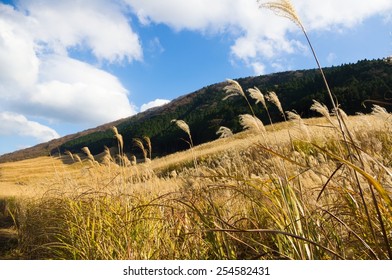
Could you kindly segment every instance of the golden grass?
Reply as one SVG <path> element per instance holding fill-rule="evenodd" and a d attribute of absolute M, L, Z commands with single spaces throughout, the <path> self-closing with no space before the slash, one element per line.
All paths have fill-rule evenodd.
<path fill-rule="evenodd" d="M 19 249 L 25 258 L 34 259 L 58 258 L 73 259 L 235 259 L 239 258 L 284 259 L 363 259 L 386 258 L 387 255 L 380 228 L 375 220 L 371 221 L 374 233 L 372 238 L 363 213 L 360 199 L 350 178 L 348 169 L 337 165 L 337 158 L 329 154 L 337 152 L 340 145 L 335 126 L 325 118 L 302 120 L 301 125 L 309 129 L 308 137 L 299 128 L 299 120 L 266 126 L 266 134 L 247 131 L 195 147 L 189 150 L 153 160 L 149 163 L 126 167 L 110 162 L 92 165 L 88 157 L 74 163 L 69 155 L 62 159 L 46 157 L 12 163 L 1 164 L 0 191 L 2 196 L 16 197 L 18 202 L 14 215 L 19 225 Z M 391 139 L 382 117 L 362 115 L 348 118 L 347 122 L 361 149 L 372 158 L 363 171 L 367 174 L 377 170 L 374 186 L 381 195 L 380 210 L 385 219 L 385 230 L 389 232 L 392 228 L 387 199 L 391 194 L 391 178 L 387 176 L 391 166 Z M 366 201 L 371 202 L 370 187 L 364 189 Z M 365 175 L 359 179 L 362 185 L 369 179 Z M 368 212 L 376 217 L 375 209 L 370 207 Z M 194 169 L 194 157 L 198 162 L 198 168 Z"/>
<path fill-rule="evenodd" d="M 88 159 L 63 166 L 56 158 L 1 165 L 0 192 L 10 194 L 9 187 L 22 185 L 34 190 L 37 185 L 44 190 L 33 197 L 13 203 L 10 212 L 17 223 L 19 242 L 18 248 L 25 258 L 36 259 L 56 258 L 61 259 L 392 259 L 392 156 L 392 116 L 381 107 L 375 107 L 372 115 L 348 117 L 336 105 L 311 43 L 297 13 L 289 0 L 268 1 L 262 6 L 290 19 L 302 29 L 323 77 L 336 117 L 332 119 L 327 108 L 316 101 L 311 109 L 323 115 L 323 119 L 302 120 L 296 112 L 286 112 L 290 121 L 268 126 L 263 134 L 258 130 L 249 131 L 194 147 L 189 126 L 183 121 L 173 120 L 189 137 L 190 150 L 137 165 L 126 164 L 125 158 L 118 164 L 110 160 L 112 154 L 108 149 L 103 156 L 95 157 L 84 147 Z M 252 122 L 256 117 L 245 93 L 236 81 L 229 80 L 225 89 L 229 97 L 233 95 L 243 95 L 252 113 Z M 276 105 L 286 120 L 286 115 L 275 93 L 269 93 L 265 98 Z M 264 97 L 258 89 L 251 89 L 250 96 L 266 108 Z M 125 157 L 122 151 L 122 137 L 114 127 L 113 131 L 119 143 L 118 152 L 121 158 Z M 23 169 L 33 173 L 18 174 Z M 15 187 L 14 197 L 20 195 Z"/>
<path fill-rule="evenodd" d="M 20 161 L 0 164 L 0 196 L 16 196 L 23 195 L 27 193 L 32 194 L 38 190 L 33 186 L 46 185 L 47 181 L 52 181 L 62 177 L 75 176 L 79 179 L 86 173 L 92 172 L 91 165 L 85 161 L 81 163 L 77 161 L 72 164 L 63 158 L 67 155 L 62 158 L 52 157 L 41 157 Z M 220 139 L 194 147 L 194 151 L 196 158 L 202 160 L 210 156 L 222 154 L 229 150 L 236 151 L 243 151 L 261 141 L 269 143 L 274 143 L 276 138 L 280 141 L 275 145 L 284 145 L 290 142 L 290 137 L 286 130 L 290 128 L 294 139 L 304 139 L 302 131 L 296 129 L 296 123 L 283 122 L 275 125 L 276 132 L 273 131 L 271 126 L 265 126 L 268 133 L 265 137 L 254 132 L 247 131 L 236 134 L 231 137 Z M 172 170 L 187 166 L 193 162 L 193 156 L 191 151 L 182 151 L 160 158 L 153 159 L 148 168 L 151 172 L 160 173 L 165 170 Z M 303 120 L 305 124 L 310 130 L 314 140 L 321 143 L 333 138 L 335 134 L 332 128 L 326 120 L 319 118 Z M 349 117 L 349 124 L 351 129 L 357 132 L 382 129 L 384 128 L 385 124 L 384 120 L 375 116 L 357 116 Z M 143 165 L 139 165 L 135 172 L 141 173 L 146 172 L 147 167 Z M 377 145 L 370 144 L 373 148 L 377 148 Z M 373 141 L 370 137 L 368 140 Z"/>

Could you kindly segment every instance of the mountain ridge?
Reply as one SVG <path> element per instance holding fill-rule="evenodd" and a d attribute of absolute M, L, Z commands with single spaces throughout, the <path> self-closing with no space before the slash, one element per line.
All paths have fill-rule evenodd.
<path fill-rule="evenodd" d="M 95 154 L 101 153 L 105 146 L 111 147 L 117 145 L 111 127 L 116 126 L 124 138 L 126 153 L 140 156 L 140 151 L 132 145 L 132 139 L 147 136 L 151 138 L 154 157 L 166 155 L 189 147 L 187 143 L 181 139 L 186 137 L 183 132 L 169 122 L 173 119 L 184 119 L 190 127 L 195 145 L 207 142 L 217 138 L 216 131 L 221 126 L 226 126 L 237 132 L 241 130 L 238 120 L 238 115 L 248 113 L 249 109 L 244 101 L 239 98 L 233 98 L 223 101 L 225 81 L 211 85 L 206 86 L 194 92 L 177 97 L 169 103 L 159 107 L 155 107 L 135 115 L 39 144 L 33 147 L 6 154 L 0 156 L 0 163 L 62 153 L 68 150 L 74 153 L 80 153 L 82 147 L 86 146 Z M 328 67 L 324 69 L 332 91 L 344 110 L 350 115 L 360 111 L 365 113 L 370 111 L 369 106 L 363 108 L 363 101 L 368 100 L 388 100 L 392 95 L 392 66 L 383 59 L 364 60 L 339 66 Z M 313 99 L 326 104 L 330 108 L 322 78 L 317 69 L 302 70 L 288 71 L 259 76 L 235 79 L 242 85 L 244 91 L 257 85 L 263 93 L 274 90 L 279 97 L 284 110 L 296 110 L 303 118 L 315 116 L 309 109 Z M 260 106 L 252 104 L 255 113 L 263 122 L 268 123 L 267 117 Z M 279 112 L 271 105 L 270 112 L 274 122 L 283 120 Z"/>

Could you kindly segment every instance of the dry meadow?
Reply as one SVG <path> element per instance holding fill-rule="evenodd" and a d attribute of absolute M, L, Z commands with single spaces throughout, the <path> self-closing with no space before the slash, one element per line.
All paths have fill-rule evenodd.
<path fill-rule="evenodd" d="M 392 226 L 391 207 L 391 168 L 392 162 L 391 115 L 383 111 L 372 114 L 346 118 L 346 123 L 354 142 L 347 145 L 339 132 L 335 119 L 324 118 L 303 120 L 295 116 L 285 122 L 267 126 L 262 129 L 251 127 L 244 132 L 201 145 L 182 152 L 132 165 L 128 154 L 117 155 L 120 148 L 107 150 L 105 154 L 89 157 L 82 153 L 75 155 L 69 154 L 58 157 L 44 157 L 0 165 L 0 194 L 2 198 L 3 218 L 12 217 L 13 224 L 2 230 L 12 236 L 13 246 L 3 246 L 3 258 L 45 259 L 387 259 L 391 257 Z"/>

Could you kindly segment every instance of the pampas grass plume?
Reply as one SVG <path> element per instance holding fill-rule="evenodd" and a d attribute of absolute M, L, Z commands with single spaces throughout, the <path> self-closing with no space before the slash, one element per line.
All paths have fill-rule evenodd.
<path fill-rule="evenodd" d="M 333 123 L 332 122 L 329 111 L 326 105 L 322 104 L 319 102 L 315 100 L 313 100 L 313 103 L 311 107 L 309 108 L 314 111 L 315 111 L 323 116 L 331 123 Z"/>
<path fill-rule="evenodd" d="M 69 155 L 74 163 L 75 161 L 75 159 L 73 155 L 70 151 L 66 150 L 68 151 L 65 151 L 65 154 Z"/>
<path fill-rule="evenodd" d="M 391 117 L 391 113 L 390 115 L 385 108 L 378 105 L 373 105 L 372 109 L 372 113 L 371 114 L 384 120 L 386 120 Z"/>
<path fill-rule="evenodd" d="M 254 130 L 258 131 L 265 132 L 265 128 L 261 120 L 254 116 L 248 114 L 244 114 L 239 116 L 241 126 L 245 129 Z"/>
<path fill-rule="evenodd" d="M 172 119 L 174 120 L 170 121 L 173 123 L 174 122 L 179 128 L 185 132 L 190 136 L 191 135 L 190 133 L 190 129 L 188 125 L 185 121 L 181 120 Z"/>
<path fill-rule="evenodd" d="M 94 157 L 91 153 L 88 147 L 83 147 L 82 150 L 88 157 L 91 162 L 96 163 L 97 163 L 97 162 Z"/>
<path fill-rule="evenodd" d="M 219 139 L 220 138 L 227 138 L 233 136 L 233 132 L 228 128 L 223 126 L 221 126 L 216 133 L 218 135 L 220 135 Z"/>
<path fill-rule="evenodd" d="M 225 100 L 233 96 L 237 96 L 240 95 L 246 98 L 245 94 L 242 88 L 238 82 L 234 80 L 230 79 L 227 79 L 228 85 L 223 88 L 228 95 L 222 99 Z"/>
<path fill-rule="evenodd" d="M 262 8 L 266 8 L 272 11 L 279 16 L 281 16 L 287 18 L 303 29 L 303 26 L 299 17 L 295 9 L 290 0 L 278 0 L 276 1 L 271 1 L 264 3 L 260 4 L 261 9 Z M 262 1 L 258 0 L 259 4 Z"/>
<path fill-rule="evenodd" d="M 278 97 L 276 93 L 272 91 L 271 92 L 270 91 L 266 97 L 266 99 L 272 103 L 276 106 L 283 116 L 285 116 L 282 106 Z"/>
<path fill-rule="evenodd" d="M 144 146 L 142 141 L 140 139 L 136 138 L 134 138 L 133 141 L 134 145 L 141 149 L 141 150 L 143 154 L 145 160 L 147 157 L 147 152 Z"/>
<path fill-rule="evenodd" d="M 114 135 L 117 140 L 119 144 L 120 149 L 120 153 L 122 153 L 123 147 L 124 144 L 122 135 L 118 133 L 118 131 L 116 127 L 114 125 L 112 128 L 112 132 L 113 131 L 115 135 Z"/>
<path fill-rule="evenodd" d="M 152 159 L 152 147 L 151 140 L 148 136 L 144 136 L 143 138 L 146 143 L 148 152 L 149 154 L 149 158 Z"/>
<path fill-rule="evenodd" d="M 251 98 L 255 99 L 256 100 L 256 104 L 260 102 L 265 107 L 263 108 L 267 109 L 266 102 L 264 96 L 261 92 L 257 87 L 253 87 L 255 88 L 248 89 L 248 91 L 250 94 Z"/>

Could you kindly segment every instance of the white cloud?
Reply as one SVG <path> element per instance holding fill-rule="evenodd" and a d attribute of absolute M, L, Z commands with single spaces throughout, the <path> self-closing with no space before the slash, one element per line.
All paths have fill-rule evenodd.
<path fill-rule="evenodd" d="M 121 84 L 117 78 L 110 74 L 94 67 L 86 63 L 66 57 L 60 56 L 51 56 L 43 58 L 40 73 L 40 79 L 36 86 L 36 90 L 29 97 L 30 110 L 35 110 L 35 114 L 39 114 L 39 112 L 45 112 L 45 117 L 66 122 L 84 123 L 88 125 L 96 125 L 115 120 L 135 114 L 136 112 L 135 106 L 130 103 L 127 96 L 128 92 Z"/>
<path fill-rule="evenodd" d="M 230 14 L 233 15 L 235 13 L 228 4 L 236 4 L 237 0 L 216 1 L 204 0 L 189 0 L 185 1 L 181 0 L 165 0 L 164 2 L 152 0 L 141 1 L 135 0 L 123 0 L 131 6 L 141 22 L 146 25 L 152 22 L 157 23 L 162 23 L 168 25 L 177 31 L 184 29 L 199 31 L 201 30 L 205 31 L 210 30 L 216 31 L 226 27 L 225 25 L 228 19 L 226 16 Z"/>
<path fill-rule="evenodd" d="M 30 121 L 24 116 L 22 115 L 10 112 L 0 112 L 0 134 L 7 135 L 30 136 L 35 138 L 39 141 L 44 142 L 60 137 L 58 133 L 54 130 L 46 126 L 39 124 L 38 122 Z"/>
<path fill-rule="evenodd" d="M 370 16 L 379 15 L 386 17 L 391 13 L 392 7 L 392 2 L 389 0 L 375 0 L 369 1 L 347 0 L 343 1 L 339 0 L 317 1 L 308 0 L 306 1 L 294 0 L 293 2 L 297 8 L 299 14 L 302 18 L 309 30 L 314 29 L 348 28 L 352 27 L 361 22 Z"/>
<path fill-rule="evenodd" d="M 110 62 L 116 62 L 126 59 L 130 61 L 135 60 L 141 60 L 142 56 L 142 51 L 138 36 L 132 29 L 125 14 L 123 13 L 122 8 L 116 1 L 98 0 L 86 0 L 82 1 L 74 0 L 61 1 L 43 0 L 19 0 L 18 5 L 19 9 L 27 14 L 30 21 L 29 31 L 33 34 L 37 43 L 45 52 L 49 50 L 61 54 L 66 53 L 68 48 L 75 47 L 84 47 L 90 49 L 94 56 L 101 60 L 106 60 Z"/>
<path fill-rule="evenodd" d="M 259 62 L 253 62 L 251 65 L 256 76 L 257 75 L 261 75 L 265 74 L 265 65 Z"/>
<path fill-rule="evenodd" d="M 28 90 L 36 83 L 39 69 L 39 60 L 34 50 L 35 45 L 33 39 L 23 27 L 24 19 L 20 14 L 16 12 L 9 6 L 0 4 L 0 98 L 9 100 L 10 99 L 18 98 L 21 90 Z"/>
<path fill-rule="evenodd" d="M 290 39 L 289 34 L 301 35 L 297 27 L 290 20 L 276 16 L 273 12 L 259 8 L 256 0 L 213 0 L 192 0 L 188 1 L 178 0 L 166 0 L 163 5 L 161 1 L 150 0 L 123 0 L 128 3 L 143 24 L 160 23 L 171 26 L 175 31 L 190 30 L 211 34 L 231 33 L 234 43 L 231 49 L 232 55 L 260 73 L 260 67 L 253 67 L 261 64 L 260 59 L 265 64 L 274 64 L 275 60 L 285 54 L 302 53 L 306 47 L 297 40 Z M 323 1 L 305 0 L 292 0 L 306 28 L 310 31 L 326 30 L 337 31 L 353 27 L 367 18 L 378 14 L 388 19 L 392 11 L 392 1 L 388 0 L 361 1 L 355 0 L 327 0 Z"/>
<path fill-rule="evenodd" d="M 148 109 L 164 105 L 170 102 L 170 100 L 161 99 L 157 99 L 155 100 L 142 105 L 140 111 L 142 112 L 148 110 Z"/>
<path fill-rule="evenodd" d="M 17 9 L 0 3 L 0 111 L 16 112 L 23 116 L 70 123 L 86 127 L 100 124 L 135 114 L 137 108 L 128 100 L 128 92 L 115 76 L 87 63 L 68 57 L 68 48 L 81 47 L 91 51 L 99 60 L 106 60 L 110 62 L 130 61 L 136 59 L 141 59 L 141 47 L 138 40 L 138 36 L 133 32 L 125 15 L 121 13 L 120 6 L 110 1 L 34 1 L 28 1 L 20 0 Z"/>

